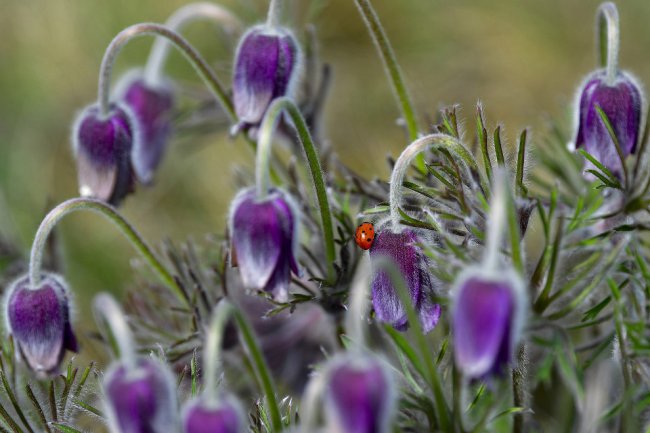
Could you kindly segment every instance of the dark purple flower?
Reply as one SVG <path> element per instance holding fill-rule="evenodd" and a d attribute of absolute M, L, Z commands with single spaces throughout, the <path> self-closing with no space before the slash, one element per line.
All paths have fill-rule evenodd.
<path fill-rule="evenodd" d="M 65 350 L 76 352 L 78 347 L 76 338 L 71 327 L 69 297 L 65 284 L 57 277 L 48 274 L 43 276 L 38 288 L 31 288 L 28 276 L 22 277 L 13 283 L 8 290 L 5 300 L 4 314 L 6 322 L 6 328 L 13 337 L 19 353 L 29 367 L 40 375 L 44 375 L 56 372 L 63 358 Z"/>
<path fill-rule="evenodd" d="M 121 85 L 123 89 L 121 99 L 132 111 L 141 135 L 139 140 L 134 141 L 131 157 L 133 168 L 139 180 L 143 183 L 150 183 L 167 147 L 172 131 L 172 112 L 174 105 L 174 96 L 170 85 L 163 84 L 150 84 L 138 75 L 126 75 L 125 83 Z"/>
<path fill-rule="evenodd" d="M 624 156 L 635 154 L 640 136 L 644 98 L 640 85 L 629 75 L 623 72 L 619 73 L 613 85 L 609 85 L 606 81 L 604 71 L 598 71 L 591 75 L 582 86 L 576 102 L 578 113 L 575 143 L 576 148 L 583 148 L 620 178 L 622 171 L 621 163 L 613 141 L 596 109 L 598 105 L 607 116 L 619 143 Z"/>
<path fill-rule="evenodd" d="M 231 207 L 229 224 L 233 253 L 240 271 L 243 283 L 247 289 L 261 290 L 271 293 L 277 301 L 286 300 L 292 271 L 297 274 L 299 272 L 295 256 L 298 240 L 298 211 L 289 196 L 280 190 L 272 190 L 267 197 L 261 201 L 257 199 L 255 189 L 246 189 L 236 196 Z"/>
<path fill-rule="evenodd" d="M 79 187 L 80 195 L 99 199 L 117 206 L 127 194 L 133 191 L 133 184 L 134 180 L 130 152 L 138 134 L 134 129 L 134 118 L 129 109 L 122 106 L 113 106 L 106 118 L 102 117 L 97 106 L 93 105 L 85 109 L 78 117 L 74 125 L 73 138 L 73 146 L 77 161 Z"/>
<path fill-rule="evenodd" d="M 478 378 L 493 374 L 501 374 L 513 358 L 513 353 L 520 336 L 525 314 L 525 294 L 519 279 L 506 273 L 488 277 L 483 276 L 479 273 L 473 273 L 461 278 L 454 290 L 451 325 L 454 337 L 454 353 L 456 365 L 467 377 Z"/>
<path fill-rule="evenodd" d="M 414 229 L 404 229 L 399 233 L 392 232 L 389 226 L 377 229 L 374 242 L 369 251 L 373 277 L 372 284 L 372 302 L 376 316 L 380 321 L 389 323 L 398 330 L 404 330 L 408 328 L 408 323 L 406 311 L 394 286 L 387 272 L 376 266 L 375 262 L 378 257 L 386 257 L 394 263 L 403 277 L 408 289 L 415 309 L 418 313 L 422 328 L 425 333 L 431 331 L 436 325 L 440 316 L 440 306 L 432 302 L 431 297 L 434 291 L 433 281 L 428 269 L 430 264 L 419 245 L 423 240 Z"/>
<path fill-rule="evenodd" d="M 296 72 L 299 55 L 299 49 L 295 39 L 288 30 L 281 28 L 273 28 L 266 26 L 257 26 L 248 31 L 243 37 L 238 48 L 235 63 L 233 82 L 233 95 L 235 110 L 242 126 L 259 125 L 268 107 L 275 98 L 285 96 L 290 92 Z"/>
<path fill-rule="evenodd" d="M 363 355 L 354 356 L 347 354 L 331 361 L 331 366 L 328 371 L 327 381 L 325 414 L 329 427 L 328 431 L 351 433 L 384 433 L 389 431 L 393 412 L 394 400 L 393 382 L 389 372 L 382 361 L 374 357 Z"/>
<path fill-rule="evenodd" d="M 172 375 L 168 368 L 160 362 L 152 358 L 138 358 L 136 368 L 130 368 L 120 362 L 114 364 L 105 376 L 103 385 L 109 425 L 113 433 L 164 433 L 176 431 L 177 423 L 176 415 L 177 409 L 175 383 Z"/>
<path fill-rule="evenodd" d="M 183 411 L 183 419 L 182 423 L 183 433 L 242 433 L 247 430 L 247 425 L 244 417 L 244 413 L 238 401 L 233 397 L 229 396 L 216 398 L 214 401 L 209 401 L 204 395 L 191 401 L 187 404 Z"/>

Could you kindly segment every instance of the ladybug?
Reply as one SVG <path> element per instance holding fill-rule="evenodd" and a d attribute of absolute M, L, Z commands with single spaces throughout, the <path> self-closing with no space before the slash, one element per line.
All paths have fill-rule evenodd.
<path fill-rule="evenodd" d="M 375 236 L 375 232 L 373 224 L 369 222 L 364 222 L 357 227 L 355 235 L 355 242 L 361 249 L 366 250 L 370 249 L 373 243 Z"/>

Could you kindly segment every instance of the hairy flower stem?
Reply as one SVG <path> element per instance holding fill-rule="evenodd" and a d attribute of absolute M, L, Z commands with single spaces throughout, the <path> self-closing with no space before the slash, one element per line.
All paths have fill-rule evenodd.
<path fill-rule="evenodd" d="M 219 362 L 220 348 L 223 331 L 229 318 L 233 317 L 238 327 L 242 339 L 257 375 L 258 381 L 262 386 L 265 394 L 273 428 L 273 433 L 279 433 L 283 428 L 282 421 L 277 400 L 275 384 L 252 328 L 246 317 L 240 310 L 224 298 L 218 305 L 214 313 L 205 350 L 206 359 L 204 367 L 206 371 L 206 392 L 211 393 L 216 391 L 216 373 Z"/>
<path fill-rule="evenodd" d="M 513 402 L 514 406 L 523 409 L 525 408 L 526 403 L 525 399 L 527 362 L 526 345 L 522 344 L 518 351 L 517 360 L 517 366 L 512 371 L 512 384 Z M 513 422 L 513 433 L 523 433 L 527 431 L 525 428 L 525 416 L 522 412 L 514 414 Z"/>
<path fill-rule="evenodd" d="M 137 367 L 136 358 L 135 347 L 131 333 L 124 315 L 121 308 L 112 296 L 106 293 L 101 293 L 96 296 L 93 302 L 93 309 L 97 324 L 101 323 L 110 329 L 109 342 L 112 338 L 116 351 L 116 357 L 118 355 L 128 370 L 132 370 Z"/>
<path fill-rule="evenodd" d="M 213 312 L 211 321 L 205 337 L 203 361 L 204 365 L 203 368 L 205 380 L 204 383 L 204 394 L 210 402 L 216 400 L 217 394 L 217 383 L 222 364 L 221 357 L 221 353 L 224 331 L 227 324 L 230 313 L 226 307 L 222 307 L 223 301 Z"/>
<path fill-rule="evenodd" d="M 611 2 L 605 2 L 599 8 L 597 14 L 597 32 L 599 51 L 599 62 L 601 67 L 605 68 L 606 74 L 606 83 L 612 87 L 615 83 L 618 72 L 618 63 L 620 36 L 619 27 L 619 15 L 615 4 Z"/>
<path fill-rule="evenodd" d="M 396 290 L 401 302 L 405 309 L 407 314 L 408 322 L 415 335 L 415 340 L 421 356 L 425 364 L 426 378 L 432 391 L 438 420 L 440 423 L 440 431 L 451 431 L 452 423 L 450 411 L 445 397 L 444 392 L 435 361 L 432 356 L 431 347 L 424 334 L 419 320 L 403 277 L 393 261 L 385 257 L 378 257 L 376 260 L 377 269 L 383 270 L 388 276 Z"/>
<path fill-rule="evenodd" d="M 402 186 L 406 172 L 411 163 L 417 155 L 433 146 L 440 148 L 445 148 L 454 153 L 460 156 L 463 161 L 472 169 L 479 170 L 470 153 L 464 147 L 458 139 L 449 135 L 443 134 L 432 134 L 420 138 L 414 141 L 408 146 L 404 150 L 397 160 L 393 169 L 390 180 L 390 186 L 389 199 L 392 228 L 395 232 L 399 232 L 401 229 L 400 205 L 402 196 Z"/>
<path fill-rule="evenodd" d="M 368 290 L 370 286 L 370 264 L 368 254 L 362 256 L 358 265 L 356 273 L 350 285 L 349 305 L 349 309 L 346 314 L 345 323 L 345 327 L 346 333 L 352 341 L 355 347 L 361 349 L 365 347 L 365 332 L 364 332 L 369 305 Z"/>
<path fill-rule="evenodd" d="M 282 17 L 284 2 L 283 0 L 270 0 L 270 1 L 266 24 L 270 27 L 277 27 L 279 24 Z"/>
<path fill-rule="evenodd" d="M 256 178 L 257 196 L 259 200 L 265 199 L 270 189 L 269 175 L 271 151 L 273 134 L 281 115 L 284 111 L 291 117 L 304 151 L 309 166 L 321 216 L 327 264 L 328 279 L 333 282 L 335 275 L 334 264 L 336 257 L 332 219 L 327 192 L 319 157 L 306 123 L 298 108 L 290 98 L 284 97 L 275 100 L 268 109 L 260 126 L 256 157 Z"/>
<path fill-rule="evenodd" d="M 173 276 L 156 256 L 152 249 L 142 238 L 132 225 L 119 214 L 115 208 L 99 200 L 86 198 L 74 198 L 61 203 L 49 212 L 39 226 L 31 249 L 29 269 L 30 287 L 38 288 L 41 277 L 42 255 L 50 232 L 63 217 L 70 213 L 81 210 L 86 210 L 98 213 L 113 223 L 140 253 L 162 280 L 173 292 L 183 304 L 187 305 L 188 301 L 182 290 L 176 282 Z"/>
<path fill-rule="evenodd" d="M 149 35 L 153 35 L 165 38 L 175 46 L 186 58 L 192 65 L 227 113 L 234 124 L 237 119 L 231 100 L 215 73 L 194 47 L 176 32 L 163 25 L 151 23 L 141 23 L 129 27 L 121 31 L 111 42 L 105 52 L 100 69 L 98 89 L 98 102 L 102 116 L 108 116 L 110 105 L 110 88 L 113 66 L 118 54 L 126 44 L 136 38 Z"/>
<path fill-rule="evenodd" d="M 384 30 L 377 14 L 369 0 L 354 0 L 357 6 L 376 46 L 385 67 L 386 72 L 394 90 L 397 101 L 400 106 L 408 132 L 409 140 L 412 141 L 418 137 L 418 130 L 417 119 L 413 105 L 405 85 L 401 70 L 392 47 Z"/>
<path fill-rule="evenodd" d="M 172 31 L 179 32 L 187 25 L 198 20 L 209 20 L 223 27 L 226 32 L 231 33 L 240 33 L 243 29 L 243 25 L 239 19 L 224 7 L 214 3 L 204 2 L 198 2 L 189 4 L 178 9 L 169 17 L 165 24 L 168 29 Z M 166 60 L 170 51 L 171 43 L 164 37 L 157 37 L 152 48 L 145 68 L 144 77 L 147 82 L 154 85 L 159 83 L 162 79 L 162 74 Z"/>

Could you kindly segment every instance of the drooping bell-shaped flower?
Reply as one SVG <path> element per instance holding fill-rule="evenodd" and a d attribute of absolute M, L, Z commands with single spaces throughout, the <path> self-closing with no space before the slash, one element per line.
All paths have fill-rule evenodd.
<path fill-rule="evenodd" d="M 517 276 L 506 271 L 496 273 L 470 272 L 460 277 L 452 293 L 451 323 L 454 341 L 454 356 L 457 367 L 469 378 L 479 378 L 495 374 L 501 374 L 513 360 L 514 353 L 522 331 L 526 314 L 526 296 L 522 284 Z"/>
<path fill-rule="evenodd" d="M 56 372 L 63 358 L 66 349 L 75 352 L 78 348 L 77 341 L 72 329 L 70 319 L 70 296 L 65 284 L 60 278 L 50 274 L 44 274 L 37 287 L 30 287 L 29 276 L 24 276 L 15 281 L 9 288 L 4 300 L 4 316 L 8 333 L 13 336 L 17 351 L 30 369 L 42 376 Z"/>
<path fill-rule="evenodd" d="M 590 75 L 580 88 L 576 102 L 577 118 L 577 130 L 575 140 L 575 148 L 582 148 L 593 156 L 613 173 L 620 178 L 622 174 L 621 162 L 614 143 L 596 107 L 600 107 L 609 120 L 615 135 L 619 143 L 624 157 L 635 153 L 640 139 L 644 98 L 640 85 L 632 76 L 624 72 L 619 72 L 613 84 L 606 81 L 606 74 L 603 69 Z"/>
<path fill-rule="evenodd" d="M 149 83 L 138 74 L 130 74 L 124 77 L 125 82 L 120 85 L 122 102 L 130 108 L 141 134 L 140 140 L 135 140 L 131 154 L 132 166 L 139 181 L 146 184 L 152 181 L 155 172 L 163 157 L 172 132 L 172 113 L 174 105 L 174 95 L 171 86 L 166 83 Z"/>
<path fill-rule="evenodd" d="M 231 206 L 229 221 L 229 226 L 232 243 L 233 257 L 238 265 L 244 286 L 248 289 L 270 292 L 277 301 L 286 301 L 292 270 L 296 275 L 299 271 L 295 256 L 298 243 L 298 211 L 296 206 L 287 194 L 277 189 L 271 190 L 266 198 L 258 200 L 255 189 L 251 188 L 241 191 L 235 198 Z"/>
<path fill-rule="evenodd" d="M 434 283 L 429 271 L 430 264 L 420 246 L 424 239 L 416 230 L 407 228 L 398 233 L 392 230 L 389 224 L 385 224 L 376 230 L 375 238 L 369 253 L 372 269 L 372 303 L 376 316 L 380 321 L 389 323 L 398 330 L 404 330 L 408 328 L 407 314 L 396 289 L 388 273 L 381 266 L 377 267 L 377 259 L 383 257 L 392 261 L 403 278 L 420 321 L 424 333 L 431 331 L 436 325 L 439 319 L 441 310 L 439 305 L 434 303 L 431 298 L 434 293 Z"/>
<path fill-rule="evenodd" d="M 248 127 L 258 125 L 261 121 L 268 107 L 274 99 L 290 94 L 296 76 L 300 53 L 298 45 L 292 34 L 286 28 L 266 25 L 253 27 L 243 36 L 238 48 L 236 56 L 233 80 L 233 98 L 236 113 L 240 121 L 240 127 Z"/>
<path fill-rule="evenodd" d="M 131 151 L 135 141 L 138 141 L 139 134 L 133 115 L 129 109 L 121 105 L 112 106 L 106 116 L 102 115 L 97 105 L 92 105 L 81 112 L 74 124 L 73 133 L 73 148 L 77 161 L 79 191 L 81 196 L 96 198 L 117 206 L 127 194 L 133 191 L 134 178 L 131 163 Z"/>
<path fill-rule="evenodd" d="M 194 399 L 187 403 L 183 411 L 182 420 L 182 428 L 183 433 L 242 433 L 247 431 L 247 424 L 245 421 L 244 413 L 238 400 L 232 396 L 221 396 L 213 400 L 202 396 Z"/>
<path fill-rule="evenodd" d="M 380 359 L 374 356 L 359 354 L 354 355 L 347 353 L 331 360 L 325 375 L 327 374 L 325 395 L 326 401 L 325 407 L 326 431 L 330 433 L 385 433 L 389 431 L 393 414 L 395 394 L 393 381 L 388 369 Z"/>
<path fill-rule="evenodd" d="M 137 366 L 128 366 L 121 362 L 115 362 L 105 376 L 103 383 L 107 416 L 111 433 L 164 433 L 176 431 L 177 425 L 177 409 L 175 382 L 172 375 L 167 366 L 152 358 L 137 358 Z"/>

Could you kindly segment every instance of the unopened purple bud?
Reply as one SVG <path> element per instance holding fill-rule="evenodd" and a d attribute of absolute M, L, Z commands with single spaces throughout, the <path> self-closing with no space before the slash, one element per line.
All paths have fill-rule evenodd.
<path fill-rule="evenodd" d="M 182 423 L 183 433 L 242 433 L 247 430 L 247 425 L 245 422 L 244 413 L 239 402 L 233 396 L 222 396 L 214 400 L 210 400 L 203 396 L 190 401 L 183 410 Z"/>
<path fill-rule="evenodd" d="M 131 154 L 133 168 L 138 179 L 143 183 L 150 183 L 167 147 L 172 131 L 172 113 L 174 105 L 174 96 L 171 87 L 165 83 L 157 84 L 150 84 L 138 75 L 127 75 L 124 80 L 129 80 L 120 86 L 124 89 L 121 98 L 124 104 L 128 106 L 133 113 L 141 134 L 140 140 L 135 140 Z"/>
<path fill-rule="evenodd" d="M 109 423 L 112 433 L 164 433 L 176 431 L 177 423 L 176 414 L 178 410 L 176 399 L 174 379 L 168 368 L 160 362 L 152 358 L 138 358 L 136 368 L 130 368 L 120 362 L 114 364 L 105 376 L 103 384 L 106 408 Z"/>
<path fill-rule="evenodd" d="M 70 297 L 64 282 L 60 278 L 50 274 L 45 274 L 37 288 L 31 288 L 28 276 L 24 276 L 15 281 L 9 288 L 4 301 L 4 315 L 8 332 L 13 336 L 18 352 L 30 369 L 42 376 L 56 372 L 63 358 L 66 349 L 75 352 L 79 348 L 70 323 Z"/>
<path fill-rule="evenodd" d="M 387 272 L 375 264 L 378 258 L 384 257 L 392 261 L 402 276 L 405 282 L 415 309 L 418 314 L 422 328 L 425 333 L 431 331 L 436 325 L 439 319 L 441 310 L 439 305 L 432 302 L 431 298 L 434 293 L 434 283 L 429 271 L 430 263 L 421 249 L 420 245 L 423 240 L 414 229 L 404 229 L 399 233 L 393 232 L 387 224 L 377 229 L 373 244 L 369 251 L 373 277 L 372 282 L 372 302 L 376 316 L 380 321 L 389 323 L 398 330 L 406 330 L 408 326 L 407 314 L 398 293 Z"/>
<path fill-rule="evenodd" d="M 347 354 L 331 361 L 331 366 L 327 374 L 326 404 L 325 408 L 328 425 L 327 432 L 338 433 L 385 433 L 389 431 L 393 414 L 395 393 L 393 381 L 387 368 L 381 360 L 373 356 L 360 355 L 354 356 Z"/>
<path fill-rule="evenodd" d="M 81 112 L 74 124 L 73 137 L 73 146 L 77 162 L 79 187 L 80 195 L 94 198 L 118 205 L 127 194 L 133 191 L 133 184 L 134 180 L 130 154 L 135 140 L 140 134 L 136 129 L 133 115 L 128 108 L 121 106 L 112 106 L 107 116 L 102 116 L 99 109 L 96 105 L 92 105 Z"/>
<path fill-rule="evenodd" d="M 605 71 L 598 71 L 589 76 L 581 88 L 576 103 L 577 117 L 577 129 L 575 141 L 576 148 L 582 148 L 593 156 L 616 175 L 621 178 L 622 169 L 621 162 L 614 143 L 596 108 L 600 107 L 610 121 L 613 131 L 619 142 L 624 157 L 636 152 L 638 142 L 640 138 L 643 107 L 645 103 L 641 87 L 633 77 L 624 72 L 619 72 L 614 83 L 609 85 L 606 81 Z"/>
<path fill-rule="evenodd" d="M 454 339 L 454 353 L 456 365 L 468 378 L 479 378 L 494 374 L 501 374 L 513 360 L 513 355 L 522 330 L 526 313 L 526 297 L 522 284 L 518 278 L 505 272 L 498 275 L 488 276 L 470 272 L 459 280 L 454 290 L 451 315 L 452 319 L 451 323 Z"/>
<path fill-rule="evenodd" d="M 296 41 L 289 31 L 283 28 L 264 26 L 257 26 L 248 31 L 243 37 L 238 48 L 235 63 L 233 83 L 233 96 L 236 113 L 242 126 L 259 125 L 268 107 L 274 99 L 290 94 L 293 82 L 297 74 L 300 52 Z"/>
<path fill-rule="evenodd" d="M 264 200 L 257 200 L 255 188 L 242 190 L 235 198 L 231 206 L 229 225 L 233 249 L 244 285 L 247 289 L 262 290 L 271 293 L 278 302 L 286 300 L 292 271 L 297 275 L 299 271 L 295 256 L 298 243 L 298 212 L 296 206 L 287 194 L 279 190 L 272 190 Z"/>

